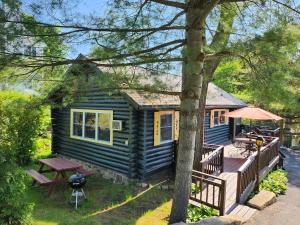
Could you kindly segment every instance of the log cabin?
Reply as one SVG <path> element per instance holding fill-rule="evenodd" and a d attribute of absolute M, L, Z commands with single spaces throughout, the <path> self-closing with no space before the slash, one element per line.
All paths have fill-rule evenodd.
<path fill-rule="evenodd" d="M 127 89 L 116 91 L 104 91 L 95 85 L 84 92 L 83 96 L 75 97 L 73 101 L 66 106 L 62 106 L 64 96 L 63 85 L 51 92 L 48 99 L 55 103 L 51 110 L 52 124 L 52 148 L 53 152 L 88 163 L 131 179 L 144 179 L 160 171 L 171 167 L 174 160 L 174 141 L 178 140 L 179 126 L 179 110 L 180 100 L 178 96 Z M 211 144 L 223 144 L 231 140 L 233 136 L 235 121 L 223 117 L 224 112 L 246 106 L 246 104 L 210 82 L 206 102 L 205 125 L 205 142 Z M 157 76 L 159 82 L 168 84 L 174 90 L 181 90 L 181 76 L 164 74 Z M 77 65 L 76 71 L 84 70 L 84 77 L 91 71 L 98 76 L 105 76 L 107 69 L 88 64 L 82 67 Z M 64 76 L 72 76 L 73 72 L 70 68 Z M 145 69 L 137 68 L 139 73 L 146 73 Z M 151 74 L 144 79 L 145 83 L 149 82 Z M 85 85 L 81 82 L 80 87 Z"/>

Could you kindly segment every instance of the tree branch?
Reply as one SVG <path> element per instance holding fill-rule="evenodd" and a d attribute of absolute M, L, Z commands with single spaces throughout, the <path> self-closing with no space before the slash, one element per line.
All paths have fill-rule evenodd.
<path fill-rule="evenodd" d="M 186 4 L 174 1 L 164 0 L 151 0 L 149 1 L 161 4 L 168 6 L 174 7 L 178 8 L 185 9 L 187 8 Z"/>

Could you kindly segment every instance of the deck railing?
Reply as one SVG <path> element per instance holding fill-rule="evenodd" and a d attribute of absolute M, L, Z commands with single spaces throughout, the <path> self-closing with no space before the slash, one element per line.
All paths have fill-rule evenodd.
<path fill-rule="evenodd" d="M 193 170 L 192 177 L 192 192 L 190 198 L 190 203 L 199 206 L 199 204 L 203 204 L 210 207 L 215 209 L 218 210 L 220 215 L 224 215 L 225 209 L 226 187 L 226 180 L 201 172 Z"/>
<path fill-rule="evenodd" d="M 204 147 L 204 153 L 203 158 L 200 163 L 200 171 L 208 174 L 212 174 L 216 175 L 218 173 L 222 173 L 224 169 L 224 146 L 213 145 L 209 145 L 205 144 Z M 209 152 L 207 155 L 206 152 Z"/>
<path fill-rule="evenodd" d="M 237 192 L 236 199 L 237 203 L 244 203 L 247 199 L 250 194 L 253 190 L 255 186 L 269 171 L 275 167 L 279 160 L 279 138 L 275 138 L 261 149 L 260 153 L 259 162 L 259 178 L 257 178 L 257 152 L 253 153 L 242 166 L 238 169 L 237 188 Z"/>

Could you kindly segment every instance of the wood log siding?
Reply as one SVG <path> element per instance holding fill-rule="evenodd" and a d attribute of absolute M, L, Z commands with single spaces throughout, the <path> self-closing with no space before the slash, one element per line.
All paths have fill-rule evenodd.
<path fill-rule="evenodd" d="M 222 173 L 224 169 L 224 146 L 213 145 L 209 145 L 205 144 L 204 147 L 204 155 L 202 160 L 200 163 L 201 172 L 203 172 L 209 174 L 215 174 Z"/>
<path fill-rule="evenodd" d="M 203 204 L 207 206 L 215 209 L 218 210 L 220 215 L 224 215 L 225 208 L 226 190 L 226 180 L 224 180 L 214 176 L 208 174 L 193 170 L 192 175 L 192 184 L 194 187 L 195 191 L 191 193 L 190 197 L 191 203 L 195 205 L 199 204 Z"/>
<path fill-rule="evenodd" d="M 240 167 L 238 171 L 237 188 L 237 192 L 236 199 L 237 203 L 244 203 L 247 199 L 254 188 L 257 181 L 256 175 L 257 163 L 257 152 L 256 152 L 250 156 L 244 164 Z M 276 163 L 279 159 L 279 138 L 273 138 L 273 140 L 261 149 L 259 168 L 260 173 L 259 182 L 269 171 L 269 170 L 276 166 Z M 264 168 L 271 167 L 267 170 Z"/>
<path fill-rule="evenodd" d="M 137 177 L 137 146 L 138 144 L 135 135 L 138 131 L 138 126 L 136 118 L 136 111 L 130 104 L 127 99 L 120 95 L 108 95 L 102 92 L 94 90 L 90 91 L 82 98 L 77 100 L 68 107 L 60 109 L 56 107 L 52 109 L 53 145 L 53 151 L 58 153 L 64 155 L 119 172 L 126 175 L 131 178 Z M 123 120 L 123 127 L 122 131 L 113 131 L 113 146 L 104 145 L 96 143 L 89 142 L 82 140 L 77 140 L 70 137 L 70 108 L 90 109 L 109 110 L 113 110 L 113 120 Z"/>

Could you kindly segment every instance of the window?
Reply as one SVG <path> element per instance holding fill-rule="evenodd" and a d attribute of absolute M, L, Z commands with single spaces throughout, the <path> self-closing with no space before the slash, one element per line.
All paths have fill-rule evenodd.
<path fill-rule="evenodd" d="M 219 123 L 221 124 L 225 124 L 225 115 L 224 117 L 225 111 L 223 110 L 221 111 L 219 111 Z"/>
<path fill-rule="evenodd" d="M 210 127 L 211 128 L 216 126 L 228 124 L 228 119 L 224 114 L 229 111 L 225 109 L 218 109 L 216 110 L 211 110 Z"/>
<path fill-rule="evenodd" d="M 179 131 L 179 112 L 177 111 L 157 111 L 159 112 L 154 112 L 154 146 L 160 145 L 160 144 L 178 139 Z"/>
<path fill-rule="evenodd" d="M 161 115 L 160 118 L 160 141 L 162 142 L 172 140 L 172 112 L 169 112 L 171 113 Z"/>
<path fill-rule="evenodd" d="M 84 126 L 85 124 L 85 130 L 84 137 L 88 138 L 95 139 L 96 133 L 96 113 L 85 112 L 85 121 Z"/>
<path fill-rule="evenodd" d="M 73 115 L 73 130 L 72 134 L 75 136 L 82 136 L 83 132 L 83 113 L 81 112 L 74 112 Z"/>
<path fill-rule="evenodd" d="M 111 140 L 110 134 L 112 129 L 112 121 L 111 114 L 109 113 L 102 113 L 98 114 L 98 136 L 97 140 L 102 141 L 110 142 Z"/>
<path fill-rule="evenodd" d="M 75 109 L 71 109 L 71 137 L 73 138 L 105 144 L 112 145 L 112 137 L 113 133 L 112 128 L 113 115 L 113 111 L 109 110 L 91 110 Z"/>

